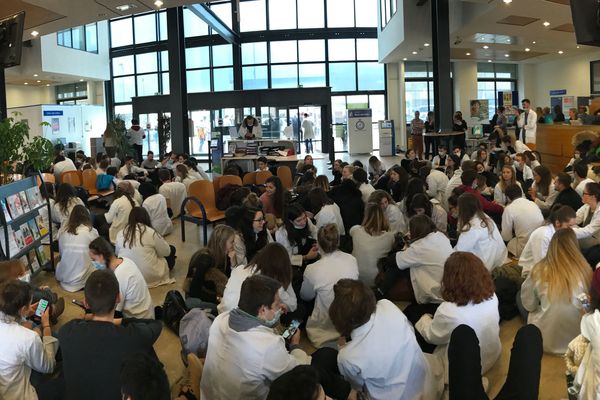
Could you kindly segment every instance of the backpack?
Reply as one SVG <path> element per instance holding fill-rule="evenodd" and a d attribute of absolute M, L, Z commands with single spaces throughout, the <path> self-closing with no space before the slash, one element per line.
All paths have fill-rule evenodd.
<path fill-rule="evenodd" d="M 209 333 L 214 317 L 213 315 L 200 308 L 193 308 L 181 319 L 179 327 L 179 335 L 182 348 L 181 355 L 185 365 L 187 362 L 187 355 L 191 353 L 195 354 L 200 358 L 205 358 L 207 353 Z"/>
<path fill-rule="evenodd" d="M 96 186 L 97 190 L 106 190 L 110 189 L 113 183 L 113 178 L 115 178 L 111 175 L 105 174 L 100 174 L 102 175 L 97 175 Z"/>
<path fill-rule="evenodd" d="M 180 325 L 181 320 L 189 310 L 188 309 L 181 293 L 176 290 L 171 290 L 166 294 L 162 309 L 162 319 L 167 327 L 177 334 L 179 333 Z"/>

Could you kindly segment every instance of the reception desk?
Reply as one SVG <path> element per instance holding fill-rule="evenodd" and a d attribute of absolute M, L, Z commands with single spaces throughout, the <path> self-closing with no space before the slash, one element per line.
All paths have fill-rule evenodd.
<path fill-rule="evenodd" d="M 536 149 L 540 154 L 542 159 L 542 164 L 548 167 L 555 174 L 562 171 L 568 163 L 572 157 L 574 152 L 572 141 L 573 136 L 579 132 L 586 130 L 592 130 L 600 133 L 600 125 L 588 125 L 574 126 L 558 124 L 537 124 Z"/>

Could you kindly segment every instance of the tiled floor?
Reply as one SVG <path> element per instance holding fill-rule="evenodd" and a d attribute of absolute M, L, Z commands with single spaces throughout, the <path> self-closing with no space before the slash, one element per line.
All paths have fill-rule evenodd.
<path fill-rule="evenodd" d="M 178 282 L 173 284 L 150 289 L 151 294 L 155 305 L 162 304 L 165 294 L 172 289 L 180 289 L 187 271 L 187 267 L 192 254 L 202 246 L 202 234 L 196 225 L 186 223 L 186 242 L 181 242 L 180 226 L 178 221 L 174 228 L 174 232 L 165 239 L 177 248 L 177 261 L 172 273 Z M 165 328 L 155 346 L 156 352 L 165 366 L 169 380 L 175 391 L 185 374 L 185 369 L 180 356 L 180 345 L 177 335 Z M 540 387 L 540 399 L 549 400 L 566 399 L 565 372 L 563 357 L 545 355 L 542 364 L 542 373 Z M 501 358 L 494 367 L 487 375 L 490 384 L 488 392 L 491 398 L 497 394 L 505 380 L 507 372 L 512 342 L 517 331 L 522 325 L 520 319 L 516 318 L 510 321 L 502 323 L 500 331 L 503 349 Z M 51 274 L 43 273 L 36 278 L 34 283 L 47 285 L 64 297 L 67 305 L 65 311 L 59 322 L 59 326 L 71 319 L 80 317 L 82 313 L 80 308 L 70 303 L 72 299 L 82 300 L 83 292 L 69 293 L 62 290 Z M 326 159 L 314 160 L 319 169 L 319 173 L 331 174 L 326 165 Z M 350 157 L 344 153 L 344 159 L 360 159 L 366 166 L 367 156 Z M 396 157 L 384 159 L 385 165 L 390 166 L 400 159 Z"/>

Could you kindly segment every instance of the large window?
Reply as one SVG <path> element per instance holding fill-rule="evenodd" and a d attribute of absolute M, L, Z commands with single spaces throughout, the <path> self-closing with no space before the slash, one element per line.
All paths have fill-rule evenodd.
<path fill-rule="evenodd" d="M 412 120 L 415 111 L 419 111 L 421 115 L 426 115 L 428 111 L 434 111 L 433 79 L 432 64 L 429 62 L 405 62 L 405 87 L 406 109 L 406 121 Z"/>
<path fill-rule="evenodd" d="M 89 52 L 94 53 L 98 52 L 97 23 L 94 23 L 89 24 L 68 29 L 57 32 L 57 43 L 59 46 L 66 47 Z"/>
<path fill-rule="evenodd" d="M 393 17 L 397 10 L 397 0 L 379 0 L 380 6 L 381 26 L 382 30 L 389 22 L 392 17 Z"/>
<path fill-rule="evenodd" d="M 78 83 L 68 84 L 55 86 L 56 99 L 58 104 L 88 104 L 87 82 L 80 82 Z"/>
<path fill-rule="evenodd" d="M 488 99 L 489 115 L 493 116 L 498 105 L 497 102 L 498 92 L 503 91 L 512 91 L 516 90 L 517 84 L 517 64 L 478 63 L 478 70 L 477 74 L 478 80 L 478 99 Z"/>
<path fill-rule="evenodd" d="M 229 43 L 221 45 L 194 47 L 186 49 L 187 89 L 189 93 L 195 92 L 228 91 L 234 89 L 233 78 L 233 60 L 232 47 Z"/>
<path fill-rule="evenodd" d="M 133 16 L 111 21 L 110 26 L 111 48 L 149 43 L 167 39 L 166 11 L 162 11 L 157 13 L 155 12 Z"/>
<path fill-rule="evenodd" d="M 145 96 L 169 93 L 168 84 L 168 55 L 166 51 L 160 52 L 150 52 L 116 57 L 112 58 L 112 71 L 114 91 L 114 99 L 115 103 L 126 103 L 131 102 L 131 98 L 135 96 Z"/>

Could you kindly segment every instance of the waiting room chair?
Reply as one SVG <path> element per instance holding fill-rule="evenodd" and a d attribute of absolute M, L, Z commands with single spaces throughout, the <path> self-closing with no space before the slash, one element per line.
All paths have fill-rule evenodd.
<path fill-rule="evenodd" d="M 256 184 L 256 176 L 257 172 L 256 171 L 252 171 L 245 174 L 242 182 L 244 186 L 251 186 Z"/>
<path fill-rule="evenodd" d="M 113 194 L 114 190 L 112 189 L 100 191 L 97 188 L 97 175 L 94 169 L 87 169 L 82 172 L 82 184 L 83 188 L 87 191 L 89 196 L 88 201 L 93 201 L 103 197 L 109 196 Z"/>
<path fill-rule="evenodd" d="M 80 171 L 67 171 L 62 173 L 60 179 L 61 183 L 68 183 L 72 185 L 73 186 L 82 186 L 82 180 Z"/>
<path fill-rule="evenodd" d="M 267 179 L 274 175 L 269 171 L 258 171 L 256 174 L 256 185 L 264 185 Z"/>
<path fill-rule="evenodd" d="M 224 211 L 218 210 L 216 206 L 214 186 L 212 182 L 204 180 L 198 180 L 191 183 L 188 189 L 188 196 L 184 201 L 181 207 L 180 215 L 181 223 L 181 233 L 182 241 L 185 242 L 185 221 L 192 222 L 203 227 L 203 242 L 206 247 L 208 239 L 207 230 L 207 224 L 216 222 L 224 219 L 225 215 Z"/>
<path fill-rule="evenodd" d="M 277 176 L 279 177 L 284 188 L 291 190 L 293 186 L 293 181 L 291 169 L 287 166 L 281 166 L 277 168 Z"/>

